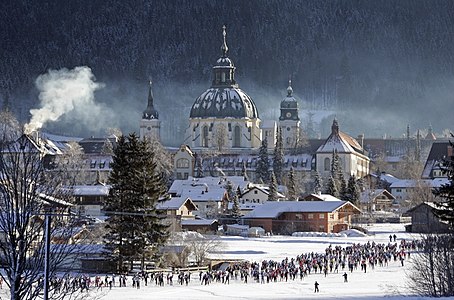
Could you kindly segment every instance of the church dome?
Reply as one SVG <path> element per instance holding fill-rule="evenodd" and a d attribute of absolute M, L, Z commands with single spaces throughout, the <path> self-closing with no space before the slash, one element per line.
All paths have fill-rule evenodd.
<path fill-rule="evenodd" d="M 252 99 L 243 91 L 237 87 L 228 87 L 224 88 L 216 87 L 211 87 L 200 96 L 196 100 L 192 107 L 190 115 L 191 118 L 258 118 L 258 111 Z"/>
<path fill-rule="evenodd" d="M 200 96 L 196 100 L 191 109 L 190 118 L 258 118 L 258 112 L 255 104 L 251 97 L 240 89 L 234 78 L 235 67 L 231 59 L 227 57 L 228 48 L 226 42 L 226 33 L 224 25 L 223 30 L 223 43 L 221 47 L 222 55 L 216 62 L 215 66 L 213 66 L 213 79 L 211 87 Z"/>

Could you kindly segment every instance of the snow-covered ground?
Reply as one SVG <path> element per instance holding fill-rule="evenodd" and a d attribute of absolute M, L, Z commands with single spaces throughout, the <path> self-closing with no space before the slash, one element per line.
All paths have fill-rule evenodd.
<path fill-rule="evenodd" d="M 239 281 L 231 280 L 230 284 L 213 283 L 206 286 L 200 284 L 197 274 L 194 274 L 188 286 L 177 285 L 174 276 L 174 286 L 159 287 L 154 285 L 143 286 L 138 290 L 131 287 L 121 288 L 114 288 L 101 299 L 105 300 L 118 299 L 260 299 L 370 299 L 368 300 L 387 298 L 395 300 L 400 299 L 415 300 L 424 298 L 413 296 L 411 291 L 406 288 L 406 274 L 409 270 L 411 262 L 411 256 L 403 267 L 397 262 L 391 261 L 388 267 L 368 269 L 366 274 L 358 270 L 350 274 L 347 283 L 343 282 L 342 272 L 330 274 L 326 277 L 322 274 L 312 274 L 302 280 L 261 284 L 251 280 L 246 284 Z M 412 235 L 404 232 L 404 226 L 400 224 L 380 224 L 367 227 L 372 235 L 364 237 L 298 237 L 278 236 L 259 238 L 222 237 L 225 247 L 214 256 L 221 258 L 238 259 L 246 259 L 252 261 L 260 261 L 266 259 L 282 260 L 286 257 L 290 258 L 306 252 L 321 252 L 330 245 L 346 245 L 354 243 L 365 243 L 372 241 L 383 243 L 389 242 L 390 233 L 397 235 L 398 242 L 402 239 L 417 239 L 419 235 Z M 314 281 L 319 283 L 320 293 L 314 294 Z"/>
<path fill-rule="evenodd" d="M 274 282 L 266 284 L 255 283 L 251 278 L 246 284 L 238 280 L 231 279 L 228 285 L 214 282 L 209 285 L 201 285 L 198 278 L 198 274 L 194 273 L 188 286 L 181 286 L 177 284 L 177 276 L 173 277 L 174 286 L 157 287 L 153 282 L 147 286 L 142 285 L 140 289 L 132 288 L 130 277 L 126 287 L 115 287 L 111 290 L 104 288 L 98 299 L 105 300 L 123 299 L 132 300 L 157 299 L 186 299 L 284 299 L 363 299 L 372 300 L 385 298 L 395 300 L 420 300 L 425 298 L 412 295 L 412 291 L 407 288 L 407 279 L 406 274 L 410 269 L 413 254 L 402 266 L 399 261 L 391 261 L 388 267 L 367 268 L 367 273 L 356 270 L 348 274 L 348 282 L 344 283 L 341 270 L 337 273 L 328 273 L 327 277 L 322 274 L 311 274 L 301 280 L 299 278 L 294 281 L 282 282 Z M 326 237 L 322 236 L 310 237 L 299 237 L 277 236 L 258 238 L 247 238 L 227 236 L 222 237 L 223 246 L 213 257 L 231 259 L 245 259 L 250 261 L 277 260 L 295 257 L 301 253 L 314 252 L 323 252 L 330 244 L 334 246 L 338 245 L 345 246 L 354 243 L 365 243 L 374 241 L 378 243 L 389 243 L 389 234 L 396 234 L 398 242 L 403 239 L 418 239 L 419 235 L 412 235 L 404 232 L 404 226 L 400 224 L 376 224 L 369 226 L 365 226 L 371 234 L 367 236 L 352 233 L 350 237 Z M 319 283 L 320 293 L 314 293 L 314 281 Z"/>

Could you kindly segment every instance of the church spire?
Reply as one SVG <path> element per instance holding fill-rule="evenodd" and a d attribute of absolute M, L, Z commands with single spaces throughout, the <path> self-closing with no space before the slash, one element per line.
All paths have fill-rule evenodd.
<path fill-rule="evenodd" d="M 223 25 L 223 43 L 221 47 L 222 55 L 223 58 L 227 57 L 228 47 L 226 41 L 226 27 L 227 26 Z"/>
<path fill-rule="evenodd" d="M 143 118 L 146 119 L 158 119 L 159 115 L 157 111 L 155 110 L 154 105 L 154 99 L 152 89 L 152 82 L 150 79 L 149 84 L 148 102 L 146 110 L 143 113 Z"/>

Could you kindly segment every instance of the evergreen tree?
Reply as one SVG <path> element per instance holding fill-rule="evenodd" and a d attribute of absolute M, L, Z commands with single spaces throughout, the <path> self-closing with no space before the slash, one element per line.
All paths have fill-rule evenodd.
<path fill-rule="evenodd" d="M 268 155 L 267 151 L 268 145 L 266 137 L 265 139 L 263 139 L 259 150 L 259 154 L 257 162 L 256 174 L 258 180 L 263 182 L 264 183 L 268 183 L 270 178 L 270 164 Z"/>
<path fill-rule="evenodd" d="M 293 166 L 290 170 L 288 177 L 288 187 L 287 185 L 288 193 L 288 199 L 294 201 L 298 200 L 298 196 L 297 194 L 296 187 L 295 176 Z"/>
<path fill-rule="evenodd" d="M 360 196 L 360 192 L 357 183 L 357 181 L 354 175 L 350 176 L 348 181 L 347 188 L 346 196 L 344 200 L 349 201 L 354 204 L 358 204 Z"/>
<path fill-rule="evenodd" d="M 326 189 L 326 193 L 331 195 L 337 198 L 339 197 L 339 191 L 336 184 L 335 179 L 334 180 L 333 176 L 330 176 L 328 180 Z"/>
<path fill-rule="evenodd" d="M 239 218 L 241 215 L 239 204 L 238 195 L 238 190 L 235 190 L 232 182 L 230 181 L 229 180 L 225 186 L 227 193 L 229 202 L 232 203 L 232 207 L 230 213 L 233 218 Z"/>
<path fill-rule="evenodd" d="M 276 201 L 277 199 L 277 187 L 278 187 L 276 178 L 273 172 L 271 175 L 271 180 L 269 186 L 269 191 L 268 200 L 271 201 Z"/>
<path fill-rule="evenodd" d="M 274 148 L 273 163 L 273 171 L 276 177 L 277 183 L 280 184 L 282 183 L 283 170 L 284 158 L 284 153 L 282 135 L 282 128 L 278 126 L 276 143 Z"/>
<path fill-rule="evenodd" d="M 203 167 L 202 158 L 199 156 L 197 156 L 196 159 L 196 178 L 203 178 L 204 176 Z"/>
<path fill-rule="evenodd" d="M 314 193 L 316 194 L 320 194 L 322 192 L 323 184 L 322 179 L 319 173 L 317 172 L 315 173 L 314 184 Z"/>
<path fill-rule="evenodd" d="M 450 225 L 451 231 L 454 231 L 454 156 L 451 156 L 444 159 L 441 165 L 443 173 L 447 176 L 449 182 L 445 184 L 438 188 L 434 189 L 434 194 L 443 200 L 440 202 L 435 202 L 436 206 L 434 210 L 434 214 L 438 216 L 441 220 L 446 222 Z M 454 147 L 454 143 L 450 142 L 451 147 Z"/>
<path fill-rule="evenodd" d="M 341 179 L 340 178 L 340 182 L 339 195 L 340 199 L 345 200 L 347 197 L 347 183 L 343 177 L 343 175 Z"/>
<path fill-rule="evenodd" d="M 111 250 L 110 257 L 114 257 L 119 262 L 119 268 L 123 268 L 123 262 L 129 260 L 131 264 L 133 260 L 141 260 L 143 267 L 145 259 L 152 257 L 158 247 L 164 243 L 167 237 L 167 226 L 162 223 L 164 215 L 155 208 L 159 199 L 165 195 L 165 185 L 161 174 L 158 170 L 154 153 L 148 145 L 149 140 L 140 140 L 135 134 L 131 134 L 127 137 L 121 136 L 114 151 L 112 170 L 109 179 L 111 186 L 110 194 L 105 206 L 109 216 L 106 222 L 108 231 L 105 236 L 106 248 Z"/>

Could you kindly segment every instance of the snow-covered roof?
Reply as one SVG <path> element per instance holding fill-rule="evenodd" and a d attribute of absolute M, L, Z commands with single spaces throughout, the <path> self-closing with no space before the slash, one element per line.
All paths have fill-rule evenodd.
<path fill-rule="evenodd" d="M 170 199 L 165 201 L 161 201 L 157 204 L 156 208 L 160 210 L 176 210 L 181 208 L 184 204 L 188 202 L 193 206 L 193 210 L 197 210 L 197 208 L 195 204 L 190 200 L 192 199 L 181 197 L 173 197 Z"/>
<path fill-rule="evenodd" d="M 355 211 L 360 211 L 359 209 L 349 202 L 345 201 L 281 201 L 279 202 L 268 202 L 261 205 L 256 208 L 251 212 L 243 217 L 243 218 L 247 219 L 252 218 L 276 218 L 283 213 L 288 212 L 295 212 L 318 213 L 333 212 L 337 210 L 346 205 L 351 205 Z"/>
<path fill-rule="evenodd" d="M 304 198 L 308 200 L 310 199 L 314 199 L 314 198 L 319 200 L 320 201 L 341 201 L 341 200 L 329 194 L 311 194 L 307 196 Z"/>
<path fill-rule="evenodd" d="M 358 153 L 364 155 L 363 153 L 364 151 L 361 145 L 352 137 L 345 133 L 340 131 L 338 124 L 336 119 L 334 119 L 332 127 L 332 131 L 330 135 L 322 145 L 318 148 L 317 153 L 331 153 L 336 150 L 339 153 Z"/>
<path fill-rule="evenodd" d="M 368 203 L 374 199 L 378 196 L 382 194 L 384 194 L 390 201 L 396 199 L 394 196 L 385 189 L 370 189 L 372 190 L 367 190 L 360 193 L 360 197 L 359 201 L 362 203 Z"/>
<path fill-rule="evenodd" d="M 259 185 L 251 184 L 253 185 L 249 185 L 248 189 L 242 193 L 241 197 L 243 197 L 248 194 L 252 192 L 254 190 L 258 190 L 267 195 L 269 195 L 269 186 L 263 185 Z M 285 195 L 279 192 L 276 192 L 277 199 L 285 199 Z"/>
<path fill-rule="evenodd" d="M 178 197 L 189 198 L 194 202 L 209 201 L 221 201 L 223 198 L 226 191 L 225 187 L 228 181 L 232 182 L 234 191 L 240 185 L 240 189 L 248 184 L 249 182 L 244 180 L 244 177 L 240 176 L 223 176 L 221 177 L 210 177 L 196 178 L 190 177 L 185 180 L 175 180 L 172 184 L 169 190 L 169 193 Z"/>
<path fill-rule="evenodd" d="M 395 182 L 392 183 L 390 187 L 391 189 L 402 188 L 413 188 L 422 185 L 426 185 L 424 186 L 435 188 L 440 187 L 445 184 L 449 184 L 449 180 L 446 178 L 434 178 L 436 179 L 413 180 L 409 179 L 399 180 Z"/>
<path fill-rule="evenodd" d="M 52 206 L 65 207 L 72 206 L 74 205 L 70 203 L 61 199 L 56 198 L 52 196 L 47 195 L 43 193 L 39 193 L 39 196 L 42 201 L 46 202 L 50 205 Z"/>
<path fill-rule="evenodd" d="M 73 189 L 73 195 L 78 196 L 107 196 L 109 195 L 109 191 L 111 187 L 110 185 L 103 185 L 99 184 L 101 185 L 82 185 L 74 186 Z"/>
<path fill-rule="evenodd" d="M 181 221 L 181 225 L 184 226 L 208 226 L 213 224 L 218 221 L 215 219 L 182 219 Z"/>

